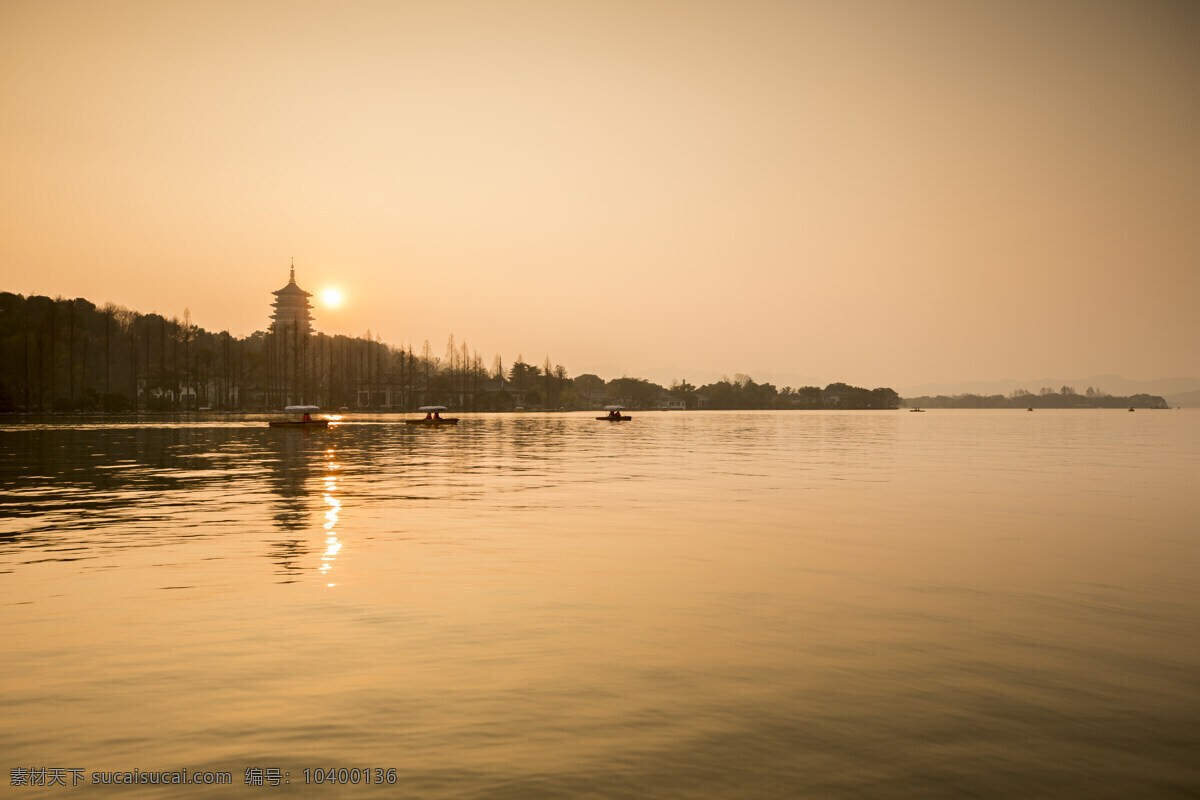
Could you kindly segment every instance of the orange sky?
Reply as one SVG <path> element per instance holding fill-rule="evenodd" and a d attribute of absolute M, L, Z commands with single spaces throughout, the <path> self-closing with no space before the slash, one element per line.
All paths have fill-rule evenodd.
<path fill-rule="evenodd" d="M 242 335 L 262 327 L 294 256 L 299 283 L 311 292 L 338 285 L 348 296 L 342 309 L 316 308 L 317 328 L 443 349 L 450 333 L 485 354 L 562 362 L 570 372 L 702 380 L 737 372 L 875 385 L 1112 373 L 1141 378 L 1200 373 L 1195 324 L 1200 278 L 1200 6 L 1186 2 L 447 2 L 3 2 L 0 18 L 0 290 L 85 297 L 172 316 L 189 307 L 197 324 Z"/>

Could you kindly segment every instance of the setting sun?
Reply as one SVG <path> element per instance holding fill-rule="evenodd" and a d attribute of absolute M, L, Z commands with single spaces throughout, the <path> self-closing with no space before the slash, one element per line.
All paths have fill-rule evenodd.
<path fill-rule="evenodd" d="M 336 288 L 329 288 L 324 291 L 322 295 L 323 304 L 329 307 L 335 307 L 340 306 L 343 301 L 343 296 L 341 291 Z"/>

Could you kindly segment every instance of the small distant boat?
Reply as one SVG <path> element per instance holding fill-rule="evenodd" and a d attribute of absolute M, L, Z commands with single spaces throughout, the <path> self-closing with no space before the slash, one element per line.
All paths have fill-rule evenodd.
<path fill-rule="evenodd" d="M 454 425 L 458 424 L 458 418 L 441 417 L 440 414 L 448 410 L 446 406 L 423 406 L 418 408 L 418 412 L 424 412 L 426 416 L 420 419 L 409 419 L 405 420 L 406 424 L 413 425 L 441 426 L 444 425 Z"/>
<path fill-rule="evenodd" d="M 317 428 L 327 428 L 329 423 L 328 419 L 314 419 L 311 415 L 319 410 L 319 406 L 306 405 L 286 406 L 283 413 L 300 414 L 301 418 L 297 420 L 272 420 L 268 423 L 270 427 L 298 428 L 310 429 Z"/>
<path fill-rule="evenodd" d="M 1134 412 L 1136 410 L 1132 407 L 1131 407 L 1127 410 L 1130 412 Z"/>
<path fill-rule="evenodd" d="M 925 410 L 921 408 L 917 407 L 918 408 L 912 408 L 908 410 L 911 412 L 915 412 L 924 413 Z"/>
<path fill-rule="evenodd" d="M 620 413 L 625 407 L 618 405 L 610 405 L 603 408 L 609 413 L 605 416 L 596 417 L 597 420 L 614 422 L 619 421 L 630 421 L 632 417 Z"/>

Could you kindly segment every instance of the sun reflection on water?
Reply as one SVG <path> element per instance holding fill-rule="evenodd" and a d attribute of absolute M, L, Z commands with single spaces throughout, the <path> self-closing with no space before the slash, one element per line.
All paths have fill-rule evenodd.
<path fill-rule="evenodd" d="M 325 452 L 328 459 L 326 466 L 326 473 L 323 477 L 323 499 L 327 507 L 323 526 L 325 533 L 325 549 L 321 557 L 321 564 L 318 571 L 321 576 L 328 576 L 342 547 L 342 543 L 338 537 L 336 529 L 342 505 L 337 495 L 338 487 L 341 478 L 338 472 L 342 467 L 334 461 L 334 450 L 330 449 Z M 334 587 L 335 583 L 328 583 L 327 586 Z"/>

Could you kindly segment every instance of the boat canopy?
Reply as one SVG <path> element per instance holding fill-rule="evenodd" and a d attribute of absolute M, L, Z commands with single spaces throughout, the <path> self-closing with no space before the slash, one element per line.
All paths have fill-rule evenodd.
<path fill-rule="evenodd" d="M 417 409 L 418 412 L 423 412 L 427 413 L 447 411 L 447 407 L 442 405 L 437 405 L 435 406 L 422 406 Z"/>
<path fill-rule="evenodd" d="M 602 410 L 609 411 L 617 411 L 624 410 L 625 407 L 622 405 L 606 405 Z"/>
<path fill-rule="evenodd" d="M 285 407 L 284 412 L 287 413 L 309 413 L 319 411 L 319 406 L 311 405 L 290 405 Z"/>

